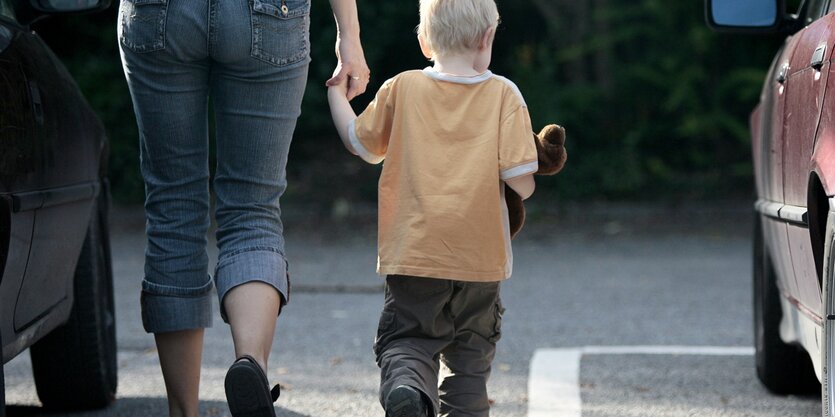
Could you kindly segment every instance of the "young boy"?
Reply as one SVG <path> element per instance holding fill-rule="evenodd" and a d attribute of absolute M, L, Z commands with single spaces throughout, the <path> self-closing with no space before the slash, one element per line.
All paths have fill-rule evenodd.
<path fill-rule="evenodd" d="M 347 101 L 345 84 L 329 88 L 328 94 L 332 115 L 341 139 L 349 151 L 374 164 L 386 159 L 379 182 L 378 274 L 386 276 L 386 296 L 374 348 L 381 371 L 380 399 L 388 417 L 463 416 L 489 416 L 486 385 L 500 332 L 502 308 L 499 295 L 499 282 L 511 276 L 512 258 L 504 193 L 504 182 L 526 199 L 534 190 L 533 172 L 537 171 L 537 157 L 527 107 L 515 84 L 488 71 L 493 41 L 499 17 L 494 0 L 421 0 L 418 38 L 423 54 L 435 63 L 431 68 L 404 72 L 385 82 L 368 108 L 358 118 Z M 447 376 L 438 384 L 440 362 L 448 369 Z"/>

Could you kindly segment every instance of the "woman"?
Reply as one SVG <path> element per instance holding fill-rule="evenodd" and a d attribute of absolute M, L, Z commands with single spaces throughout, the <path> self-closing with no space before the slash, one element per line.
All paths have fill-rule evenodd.
<path fill-rule="evenodd" d="M 309 61 L 309 0 L 121 0 L 118 33 L 124 72 L 130 89 L 140 135 L 141 169 L 146 188 L 146 230 L 148 238 L 141 299 L 144 330 L 154 333 L 172 417 L 198 416 L 198 391 L 204 328 L 211 325 L 211 279 L 209 275 L 206 236 L 209 226 L 208 102 L 211 95 L 215 114 L 217 146 L 217 169 L 214 181 L 219 259 L 214 275 L 223 320 L 230 324 L 237 359 L 225 376 L 227 400 L 233 416 L 275 415 L 266 373 L 277 316 L 290 295 L 279 200 L 286 187 L 285 169 L 289 147 L 305 87 Z M 338 28 L 336 45 L 338 65 L 329 85 L 349 78 L 351 98 L 365 91 L 369 75 L 359 37 L 359 26 L 355 0 L 330 0 Z"/>

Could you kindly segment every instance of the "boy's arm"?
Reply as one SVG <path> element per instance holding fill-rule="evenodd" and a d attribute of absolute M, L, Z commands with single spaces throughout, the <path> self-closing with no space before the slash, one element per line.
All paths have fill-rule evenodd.
<path fill-rule="evenodd" d="M 346 149 L 353 154 L 357 156 L 357 152 L 350 143 L 349 132 L 349 126 L 352 120 L 356 119 L 357 116 L 349 103 L 347 96 L 347 83 L 344 81 L 338 85 L 332 86 L 328 88 L 328 100 L 333 120 L 338 133 Z"/>
<path fill-rule="evenodd" d="M 505 180 L 506 184 L 512 189 L 524 200 L 530 197 L 533 193 L 535 189 L 535 183 L 534 178 L 532 173 L 530 174 L 524 175 L 512 178 Z"/>

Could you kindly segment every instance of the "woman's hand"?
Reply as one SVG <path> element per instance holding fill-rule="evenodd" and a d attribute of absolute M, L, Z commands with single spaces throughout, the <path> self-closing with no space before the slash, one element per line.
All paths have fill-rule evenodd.
<path fill-rule="evenodd" d="M 330 87 L 341 84 L 346 78 L 348 87 L 347 95 L 348 101 L 365 92 L 370 79 L 370 71 L 365 60 L 363 49 L 358 38 L 354 39 L 343 39 L 339 35 L 336 44 L 336 53 L 338 60 L 337 66 L 333 76 L 325 84 Z"/>

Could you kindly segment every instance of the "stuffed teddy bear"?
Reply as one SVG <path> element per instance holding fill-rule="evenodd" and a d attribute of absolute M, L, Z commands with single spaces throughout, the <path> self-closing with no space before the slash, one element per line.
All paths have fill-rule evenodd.
<path fill-rule="evenodd" d="M 544 127 L 539 134 L 533 134 L 533 138 L 536 146 L 538 159 L 538 171 L 534 174 L 541 175 L 553 175 L 559 172 L 563 167 L 567 159 L 567 153 L 564 146 L 565 140 L 565 131 L 563 127 L 553 124 Z M 508 210 L 509 225 L 511 238 L 515 237 L 521 229 L 525 220 L 525 209 L 523 201 L 519 195 L 505 184 L 505 198 Z"/>

